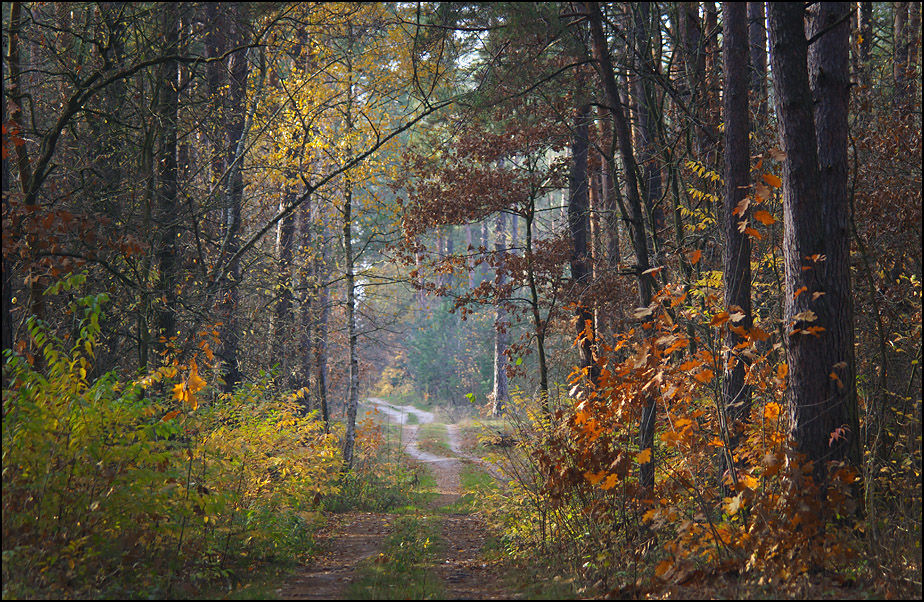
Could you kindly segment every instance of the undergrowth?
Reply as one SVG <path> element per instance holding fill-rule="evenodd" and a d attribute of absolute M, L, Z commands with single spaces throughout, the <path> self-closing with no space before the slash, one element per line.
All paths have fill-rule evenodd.
<path fill-rule="evenodd" d="M 759 596 L 920 597 L 921 537 L 920 437 L 885 458 L 869 454 L 860 469 L 830 462 L 823 490 L 814 480 L 818 472 L 790 447 L 784 394 L 786 366 L 775 359 L 776 348 L 755 339 L 747 350 L 754 355 L 747 374 L 753 397 L 749 419 L 740 425 L 733 453 L 734 472 L 725 468 L 731 443 L 720 401 L 720 354 L 708 344 L 723 340 L 720 333 L 705 332 L 696 351 L 663 308 L 675 300 L 667 294 L 651 307 L 653 329 L 641 342 L 624 335 L 613 349 L 607 348 L 596 388 L 576 386 L 577 397 L 552 408 L 518 400 L 525 412 L 511 415 L 516 427 L 516 447 L 502 448 L 511 485 L 495 503 L 492 515 L 505 534 L 501 543 L 510 557 L 545 568 L 540 579 L 571 584 L 579 596 L 679 595 L 699 587 L 726 596 Z M 658 392 L 657 445 L 641 450 L 636 436 L 643 402 L 648 392 Z M 639 480 L 642 465 L 657 462 L 655 485 L 646 488 Z M 576 372 L 573 384 L 580 385 L 585 375 Z"/>
<path fill-rule="evenodd" d="M 357 423 L 354 462 L 352 469 L 339 475 L 336 488 L 323 497 L 324 509 L 334 512 L 389 512 L 415 503 L 419 496 L 420 475 L 418 470 L 411 466 L 405 458 L 392 449 L 393 444 L 388 438 L 396 438 L 389 432 L 389 425 L 382 423 L 373 411 Z"/>
<path fill-rule="evenodd" d="M 363 577 L 350 586 L 346 599 L 431 599 L 439 596 L 443 589 L 443 584 L 432 569 L 441 552 L 441 522 L 440 518 L 411 515 L 397 517 L 393 523 L 391 532 L 385 539 L 382 551 L 365 563 L 361 570 Z"/>
<path fill-rule="evenodd" d="M 71 342 L 54 336 L 40 321 L 32 319 L 27 323 L 37 358 L 27 349 L 5 354 L 3 369 L 3 598 L 166 597 L 198 597 L 203 591 L 230 590 L 268 566 L 276 569 L 310 553 L 320 519 L 316 501 L 338 490 L 335 481 L 341 462 L 338 441 L 315 418 L 303 416 L 295 397 L 280 398 L 271 394 L 268 380 L 242 386 L 230 395 L 216 392 L 199 374 L 196 360 L 205 363 L 211 356 L 205 333 L 197 358 L 181 363 L 166 353 L 158 370 L 126 382 L 113 372 L 90 379 L 105 295 L 82 298 L 69 306 L 76 322 Z"/>

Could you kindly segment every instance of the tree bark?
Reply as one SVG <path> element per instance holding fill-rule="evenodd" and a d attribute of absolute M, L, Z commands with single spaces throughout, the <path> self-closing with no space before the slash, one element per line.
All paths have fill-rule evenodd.
<path fill-rule="evenodd" d="M 893 2 L 893 83 L 894 87 L 893 94 L 893 105 L 902 115 L 910 109 L 908 101 L 909 80 L 908 76 L 909 36 L 908 18 L 909 14 L 909 2 Z"/>
<path fill-rule="evenodd" d="M 352 226 L 353 190 L 352 182 L 348 179 L 345 192 L 345 202 L 343 212 L 343 241 L 345 268 L 347 334 L 348 338 L 349 360 L 348 392 L 346 412 L 346 431 L 343 454 L 345 463 L 348 468 L 353 468 L 353 454 L 355 442 L 355 431 L 359 392 L 359 371 L 357 339 L 355 280 L 354 254 L 352 243 L 353 230 Z"/>
<path fill-rule="evenodd" d="M 846 122 L 835 120 L 833 107 L 812 111 L 815 104 L 809 80 L 808 53 L 802 3 L 770 3 L 768 11 L 773 76 L 782 147 L 787 156 L 783 163 L 785 296 L 784 323 L 788 337 L 787 360 L 789 371 L 788 391 L 793 442 L 814 466 L 815 483 L 825 482 L 827 461 L 844 459 L 855 445 L 850 406 L 851 350 L 844 347 L 845 339 L 838 331 L 853 328 L 849 308 L 839 301 L 850 296 L 850 284 L 837 274 L 847 274 L 847 266 L 836 265 L 848 260 L 834 231 L 841 229 L 838 215 L 847 197 L 833 198 L 834 181 L 842 179 L 847 167 L 836 164 L 841 160 L 823 153 L 825 164 L 820 170 L 816 117 L 825 136 L 824 144 L 835 144 L 832 128 L 839 128 L 846 135 Z M 842 101 L 831 96 L 847 95 L 840 74 L 848 69 L 847 41 L 847 21 L 815 40 L 813 67 L 817 99 L 822 106 Z M 813 15 L 810 31 L 821 30 L 822 15 Z M 826 16 L 829 3 L 821 3 Z"/>
<path fill-rule="evenodd" d="M 767 125 L 768 113 L 767 62 L 767 51 L 766 46 L 767 40 L 764 2 L 747 2 L 747 17 L 748 39 L 750 66 L 749 90 L 753 100 L 755 121 L 755 130 L 760 131 Z"/>
<path fill-rule="evenodd" d="M 854 351 L 854 305 L 850 272 L 850 242 L 848 188 L 848 118 L 850 93 L 849 42 L 850 35 L 849 22 L 841 18 L 851 10 L 848 2 L 823 2 L 809 8 L 809 36 L 813 37 L 832 26 L 809 47 L 808 56 L 809 81 L 815 100 L 814 120 L 816 129 L 819 170 L 819 189 L 824 227 L 826 259 L 823 263 L 826 302 L 831 319 L 822 336 L 829 368 L 828 381 L 828 403 L 834 410 L 828 422 L 830 432 L 846 426 L 845 436 L 828 443 L 828 458 L 848 461 L 857 467 L 860 461 L 859 426 L 856 392 L 856 373 Z"/>
<path fill-rule="evenodd" d="M 4 252 L 2 259 L 2 338 L 2 343 L 0 347 L 3 351 L 12 350 L 13 346 L 12 294 L 12 282 L 13 278 L 12 265 Z M 2 216 L 9 215 L 10 205 L 8 195 L 10 188 L 10 172 L 7 158 L 5 152 L 2 159 Z M 0 111 L 2 115 L 0 123 L 7 123 L 7 113 L 6 78 L 0 78 Z M 6 374 L 4 370 L 2 387 L 6 389 Z M 3 227 L 4 231 L 9 226 L 4 222 Z"/>
<path fill-rule="evenodd" d="M 859 80 L 864 91 L 866 91 L 870 88 L 871 80 L 870 64 L 872 43 L 873 39 L 873 11 L 872 2 L 858 2 L 857 14 L 859 38 L 858 44 L 859 66 L 860 77 Z"/>
<path fill-rule="evenodd" d="M 243 179 L 243 151 L 241 144 L 245 128 L 245 109 L 249 68 L 247 52 L 233 54 L 231 61 L 228 96 L 227 149 L 227 187 L 223 212 L 224 227 L 222 249 L 223 255 L 235 257 L 240 247 L 241 209 L 244 188 Z M 225 366 L 224 379 L 226 392 L 232 392 L 241 379 L 238 354 L 239 350 L 240 328 L 238 321 L 238 287 L 241 277 L 240 260 L 235 259 L 230 262 L 227 272 L 221 276 L 223 282 L 220 296 L 222 325 L 220 332 L 222 347 L 222 357 Z M 231 19 L 235 46 L 243 43 L 241 17 L 236 6 Z"/>
<path fill-rule="evenodd" d="M 171 60 L 164 63 L 161 70 L 159 111 L 163 126 L 162 138 L 159 152 L 161 169 L 159 177 L 157 224 L 160 235 L 156 252 L 158 276 L 158 291 L 162 299 L 157 311 L 155 324 L 159 335 L 168 341 L 177 335 L 176 313 L 177 305 L 176 283 L 177 261 L 177 239 L 179 232 L 178 215 L 177 128 L 179 104 L 178 93 L 179 63 Z M 164 54 L 176 53 L 179 42 L 179 3 L 172 2 L 162 5 L 162 21 L 164 36 Z"/>
<path fill-rule="evenodd" d="M 644 308 L 652 303 L 652 289 L 650 275 L 645 273 L 650 267 L 645 225 L 637 173 L 638 168 L 632 144 L 631 133 L 615 78 L 615 74 L 604 34 L 599 3 L 587 2 L 586 9 L 591 30 L 593 54 L 604 89 L 605 101 L 614 118 L 615 132 L 619 147 L 626 181 L 626 192 L 631 214 L 632 228 L 634 232 L 633 245 L 635 253 L 639 303 Z M 640 449 L 651 449 L 654 443 L 655 409 L 655 398 L 647 397 L 643 402 L 639 436 Z M 640 484 L 649 489 L 654 483 L 654 450 L 652 449 L 652 460 L 640 466 Z"/>
<path fill-rule="evenodd" d="M 493 400 L 491 411 L 494 416 L 502 415 L 509 400 L 506 351 L 509 343 L 507 312 L 504 306 L 505 300 L 500 298 L 500 292 L 495 303 L 494 339 Z M 505 212 L 499 211 L 495 223 L 495 252 L 497 257 L 498 267 L 495 283 L 498 289 L 503 289 L 506 280 L 504 263 L 506 251 L 506 241 Z"/>
<path fill-rule="evenodd" d="M 749 387 L 744 383 L 748 363 L 743 354 L 734 353 L 740 344 L 746 344 L 747 339 L 731 328 L 749 330 L 752 326 L 751 303 L 751 273 L 750 269 L 751 251 L 750 236 L 739 228 L 739 222 L 748 220 L 750 213 L 737 211 L 740 202 L 746 198 L 750 182 L 749 114 L 748 105 L 747 48 L 748 24 L 745 4 L 736 2 L 724 2 L 723 7 L 724 20 L 723 43 L 725 82 L 724 88 L 725 158 L 725 202 L 724 301 L 728 313 L 743 313 L 742 319 L 728 322 L 725 339 L 723 391 L 724 423 L 729 442 L 726 459 L 730 474 L 734 475 L 733 457 L 741 421 L 746 420 L 750 413 L 751 400 Z"/>
<path fill-rule="evenodd" d="M 279 362 L 286 386 L 291 388 L 296 385 L 288 350 L 293 338 L 293 316 L 294 296 L 292 274 L 296 215 L 292 213 L 277 223 L 275 251 L 278 262 L 276 284 L 278 297 L 273 317 L 273 347 L 270 351 L 271 362 Z M 280 204 L 280 209 L 296 199 L 296 191 L 289 189 Z"/>
<path fill-rule="evenodd" d="M 578 350 L 580 355 L 580 368 L 586 371 L 591 383 L 596 383 L 599 370 L 595 363 L 593 349 L 595 342 L 593 312 L 586 302 L 585 297 L 591 278 L 589 243 L 590 239 L 588 162 L 589 140 L 590 106 L 585 104 L 576 113 L 576 121 L 572 146 L 572 169 L 569 190 L 568 221 L 572 242 L 572 251 L 570 261 L 571 274 L 576 293 L 574 316 Z"/>

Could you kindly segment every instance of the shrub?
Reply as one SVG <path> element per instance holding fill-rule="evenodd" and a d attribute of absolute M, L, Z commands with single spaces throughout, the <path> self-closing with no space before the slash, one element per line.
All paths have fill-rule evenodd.
<path fill-rule="evenodd" d="M 186 365 L 173 361 L 142 378 L 123 383 L 113 372 L 89 381 L 105 296 L 81 298 L 70 309 L 84 312 L 76 343 L 68 347 L 34 318 L 28 322 L 31 338 L 44 360 L 41 372 L 28 355 L 6 353 L 3 369 L 3 597 L 186 596 L 219 582 L 232 583 L 265 560 L 283 561 L 310 544 L 311 509 L 321 495 L 330 492 L 341 462 L 338 443 L 315 419 L 301 416 L 294 399 L 272 399 L 265 382 L 244 386 L 228 396 L 214 393 L 199 375 L 194 359 Z"/>

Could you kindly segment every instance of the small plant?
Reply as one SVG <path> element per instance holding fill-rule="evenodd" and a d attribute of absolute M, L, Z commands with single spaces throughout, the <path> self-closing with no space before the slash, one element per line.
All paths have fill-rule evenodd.
<path fill-rule="evenodd" d="M 348 598 L 355 599 L 433 599 L 442 592 L 442 584 L 431 568 L 440 554 L 439 546 L 441 521 L 437 519 L 409 515 L 396 518 L 392 531 L 386 538 L 382 552 L 365 564 L 362 570 L 363 576 L 350 587 Z"/>

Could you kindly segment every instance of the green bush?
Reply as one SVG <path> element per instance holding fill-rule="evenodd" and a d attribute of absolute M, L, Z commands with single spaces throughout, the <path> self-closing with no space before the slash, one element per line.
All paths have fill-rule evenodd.
<path fill-rule="evenodd" d="M 342 463 L 337 440 L 311 418 L 302 417 L 293 399 L 271 399 L 266 383 L 243 387 L 231 395 L 217 395 L 199 376 L 194 362 L 168 364 L 146 377 L 123 383 L 113 372 L 89 381 L 105 296 L 81 298 L 70 309 L 83 312 L 76 343 L 69 347 L 35 320 L 28 321 L 30 337 L 43 359 L 39 371 L 27 357 L 8 352 L 4 358 L 2 455 L 3 459 L 3 597 L 189 597 L 217 582 L 232 583 L 265 560 L 283 561 L 309 546 L 315 501 L 333 490 L 333 481 Z"/>

